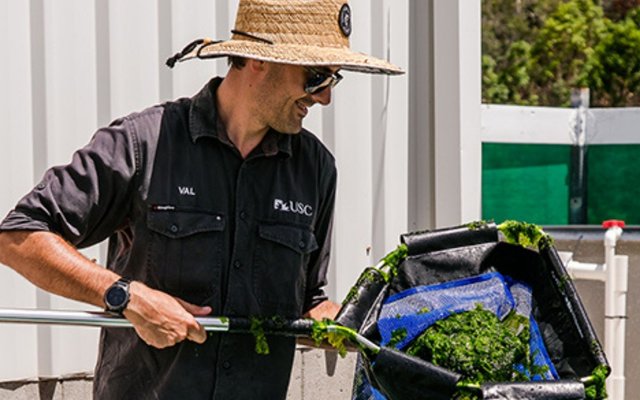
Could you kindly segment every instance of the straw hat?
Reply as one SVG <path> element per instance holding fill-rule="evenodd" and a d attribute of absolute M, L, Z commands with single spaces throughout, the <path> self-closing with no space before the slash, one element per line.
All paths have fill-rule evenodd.
<path fill-rule="evenodd" d="M 386 61 L 361 53 L 351 51 L 349 47 L 349 37 L 351 33 L 351 10 L 346 0 L 240 0 L 233 34 L 230 40 L 222 41 L 214 41 L 210 39 L 200 39 L 193 42 L 166 62 L 171 68 L 176 62 L 196 58 L 214 58 L 228 56 L 236 56 L 278 63 L 311 66 L 338 66 L 345 70 L 370 73 L 399 74 L 405 73 L 402 69 Z"/>

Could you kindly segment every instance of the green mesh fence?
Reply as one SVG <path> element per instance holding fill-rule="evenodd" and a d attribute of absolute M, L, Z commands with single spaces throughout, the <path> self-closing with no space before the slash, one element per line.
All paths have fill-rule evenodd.
<path fill-rule="evenodd" d="M 607 219 L 622 219 L 628 224 L 640 224 L 640 145 L 597 145 L 588 147 L 587 158 L 588 171 L 587 175 L 588 205 L 588 219 L 590 224 L 598 224 Z"/>
<path fill-rule="evenodd" d="M 513 219 L 544 225 L 566 225 L 569 220 L 569 178 L 571 145 L 508 144 L 483 143 L 482 192 L 482 210 L 483 218 L 498 221 Z M 640 169 L 637 165 L 640 160 L 640 145 L 591 145 L 587 152 L 587 182 L 588 224 L 598 224 L 607 219 L 623 219 L 628 224 L 640 224 Z"/>
<path fill-rule="evenodd" d="M 569 196 L 568 177 L 570 162 L 570 146 L 558 145 L 500 144 L 484 143 L 482 153 L 482 209 L 483 219 L 491 219 L 498 221 L 513 219 L 543 225 L 568 223 L 568 200 Z"/>

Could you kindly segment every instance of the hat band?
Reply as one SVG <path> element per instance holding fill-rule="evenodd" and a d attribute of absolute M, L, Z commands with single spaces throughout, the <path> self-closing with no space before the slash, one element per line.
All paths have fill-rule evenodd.
<path fill-rule="evenodd" d="M 233 29 L 235 30 L 231 30 L 231 33 L 237 35 L 246 37 L 269 44 L 273 45 L 274 43 L 273 41 L 245 32 L 237 30 Z"/>

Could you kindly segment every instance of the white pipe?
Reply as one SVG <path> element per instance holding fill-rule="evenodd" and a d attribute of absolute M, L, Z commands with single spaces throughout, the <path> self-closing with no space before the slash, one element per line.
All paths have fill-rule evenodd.
<path fill-rule="evenodd" d="M 612 400 L 623 400 L 625 397 L 625 376 L 624 372 L 625 348 L 626 310 L 626 301 L 628 286 L 628 256 L 614 255 L 611 268 L 606 272 L 609 276 L 605 285 L 606 296 L 605 303 L 605 353 L 609 360 L 612 369 L 612 373 L 607 380 L 607 389 Z"/>
<path fill-rule="evenodd" d="M 625 344 L 626 302 L 626 298 L 628 286 L 628 256 L 616 256 L 615 252 L 616 244 L 622 234 L 622 229 L 618 226 L 612 226 L 606 231 L 604 240 L 605 252 L 605 269 L 606 273 L 605 290 L 605 351 L 613 371 L 606 381 L 610 400 L 623 400 L 625 392 L 624 360 Z"/>
<path fill-rule="evenodd" d="M 570 276 L 573 279 L 595 280 L 605 282 L 606 280 L 606 274 L 605 269 L 603 264 L 588 263 L 584 263 L 571 260 L 565 263 Z"/>

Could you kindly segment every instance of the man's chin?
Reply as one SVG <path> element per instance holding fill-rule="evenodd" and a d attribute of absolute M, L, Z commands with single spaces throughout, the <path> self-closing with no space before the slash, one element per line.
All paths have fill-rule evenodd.
<path fill-rule="evenodd" d="M 302 124 L 301 123 L 294 125 L 282 126 L 278 127 L 272 126 L 272 130 L 273 129 L 283 134 L 288 134 L 292 135 L 299 134 L 302 130 Z"/>

